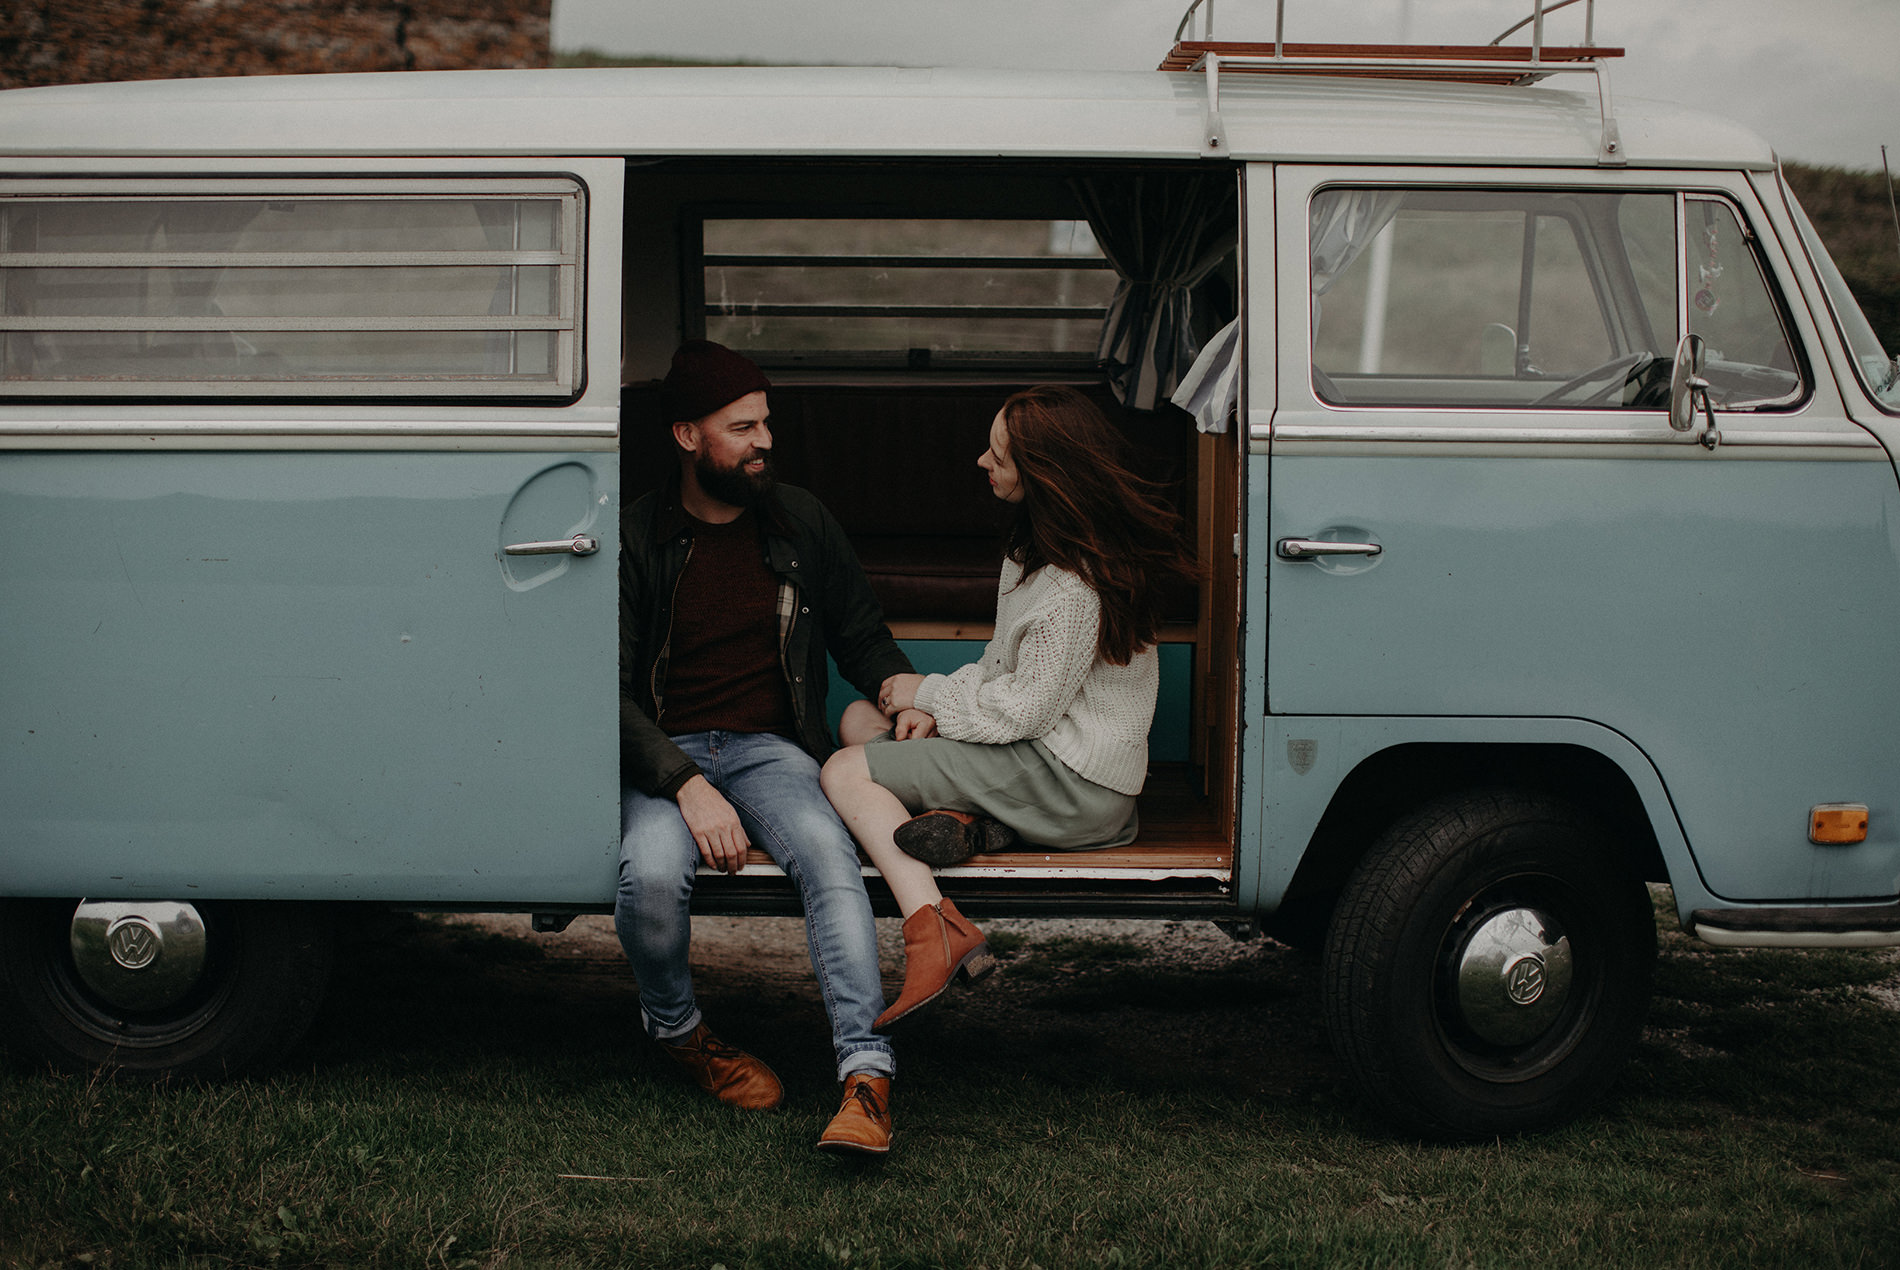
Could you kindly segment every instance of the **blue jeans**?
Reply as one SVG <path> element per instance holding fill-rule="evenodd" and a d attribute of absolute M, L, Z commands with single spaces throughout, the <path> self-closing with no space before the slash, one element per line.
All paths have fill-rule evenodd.
<path fill-rule="evenodd" d="M 797 743 L 777 735 L 716 731 L 672 737 L 734 808 L 752 844 L 765 850 L 797 887 L 805 915 L 811 960 L 831 1024 L 840 1080 L 855 1071 L 890 1076 L 895 1066 L 891 1044 L 871 1028 L 884 1006 L 874 925 L 854 842 L 819 787 L 819 764 Z M 701 856 L 675 802 L 626 789 L 623 795 L 623 834 L 614 924 L 638 980 L 643 1020 L 649 1035 L 663 1041 L 685 1036 L 700 1023 L 688 959 L 690 940 L 689 904 Z"/>

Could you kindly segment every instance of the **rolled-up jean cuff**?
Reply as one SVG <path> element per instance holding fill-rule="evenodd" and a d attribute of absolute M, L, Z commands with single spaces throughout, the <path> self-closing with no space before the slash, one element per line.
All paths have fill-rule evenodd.
<path fill-rule="evenodd" d="M 644 1028 L 651 1039 L 664 1043 L 676 1042 L 689 1035 L 697 1028 L 702 1020 L 702 1013 L 695 1004 L 685 1022 L 675 1025 L 660 1024 L 643 1006 L 641 1010 L 641 1017 Z"/>
<path fill-rule="evenodd" d="M 845 1052 L 839 1061 L 839 1078 L 841 1082 L 853 1074 L 868 1074 L 873 1076 L 892 1077 L 895 1071 L 895 1054 L 889 1047 L 863 1047 Z"/>

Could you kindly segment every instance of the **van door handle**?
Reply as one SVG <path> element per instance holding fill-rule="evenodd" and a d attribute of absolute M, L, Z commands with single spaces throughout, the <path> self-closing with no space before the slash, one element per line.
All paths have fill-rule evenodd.
<path fill-rule="evenodd" d="M 539 555 L 558 554 L 591 555 L 599 550 L 598 538 L 584 535 L 576 535 L 572 539 L 511 544 L 503 548 L 506 555 Z"/>
<path fill-rule="evenodd" d="M 1291 561 L 1312 560 L 1320 557 L 1352 555 L 1377 556 L 1382 553 L 1382 546 L 1376 543 L 1323 541 L 1297 538 L 1284 538 L 1277 543 L 1277 553 L 1280 558 Z"/>

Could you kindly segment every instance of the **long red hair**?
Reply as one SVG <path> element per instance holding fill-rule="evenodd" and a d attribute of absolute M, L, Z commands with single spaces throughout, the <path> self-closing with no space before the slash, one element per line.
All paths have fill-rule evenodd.
<path fill-rule="evenodd" d="M 1097 592 L 1102 610 L 1096 650 L 1110 664 L 1124 665 L 1158 637 L 1168 584 L 1198 580 L 1199 572 L 1183 541 L 1181 519 L 1165 499 L 1162 486 L 1135 473 L 1128 443 L 1087 396 L 1070 386 L 1044 385 L 1017 392 L 1007 399 L 1001 410 L 1007 440 L 1006 455 L 1019 474 L 1023 497 L 1005 539 L 1005 551 L 1028 575 L 1048 563 L 1077 574 Z"/>

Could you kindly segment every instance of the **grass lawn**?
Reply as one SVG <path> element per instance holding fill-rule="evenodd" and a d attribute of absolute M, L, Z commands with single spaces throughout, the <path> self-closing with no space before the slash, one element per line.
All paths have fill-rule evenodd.
<path fill-rule="evenodd" d="M 1323 1048 L 1312 963 L 1262 940 L 1215 959 L 1156 959 L 1142 940 L 1051 935 L 1040 925 L 998 926 L 1006 972 L 926 1019 L 901 1040 L 896 1152 L 882 1166 L 844 1166 L 810 1149 L 837 1096 L 825 1033 L 805 967 L 760 975 L 702 970 L 701 997 L 724 1035 L 770 1056 L 789 1087 L 787 1107 L 761 1116 L 728 1111 L 684 1084 L 639 1037 L 628 977 L 607 957 L 560 958 L 537 942 L 446 919 L 406 920 L 346 957 L 328 1014 L 290 1069 L 221 1086 L 148 1088 L 0 1066 L 0 1265 L 11 1266 L 1245 1266 L 1900 1266 L 1900 961 L 1885 953 L 1715 952 L 1682 937 L 1665 915 L 1657 998 L 1639 1055 L 1605 1106 L 1565 1130 L 1527 1140 L 1443 1147 L 1392 1136 L 1358 1109 Z"/>

